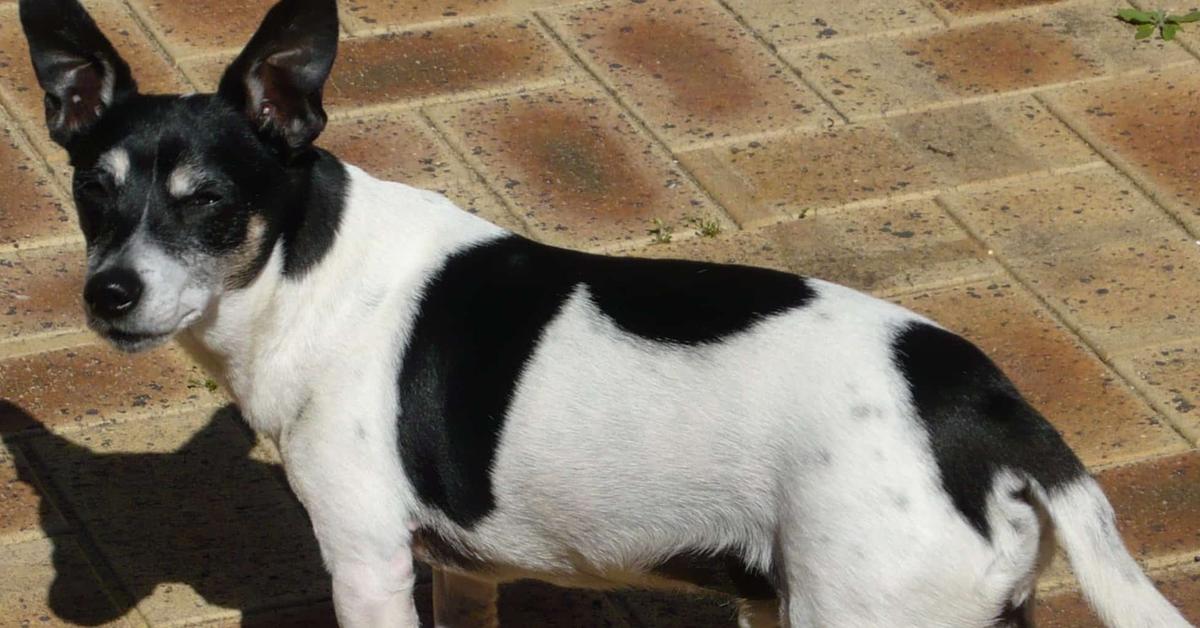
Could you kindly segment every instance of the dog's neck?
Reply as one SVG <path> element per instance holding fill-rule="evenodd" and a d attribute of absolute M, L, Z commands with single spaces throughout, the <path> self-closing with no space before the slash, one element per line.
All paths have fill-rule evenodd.
<path fill-rule="evenodd" d="M 262 270 L 247 286 L 220 294 L 202 319 L 178 336 L 181 345 L 232 393 L 252 427 L 276 437 L 300 413 L 325 375 L 350 353 L 362 350 L 357 344 L 374 336 L 373 345 L 393 344 L 414 309 L 425 281 L 449 253 L 472 242 L 503 234 L 503 230 L 463 211 L 436 193 L 378 180 L 352 166 L 345 166 L 347 183 L 336 229 L 331 235 L 319 221 L 329 219 L 328 214 L 299 221 L 299 227 L 277 240 Z M 292 261 L 296 251 L 305 251 L 307 265 L 300 273 Z"/>

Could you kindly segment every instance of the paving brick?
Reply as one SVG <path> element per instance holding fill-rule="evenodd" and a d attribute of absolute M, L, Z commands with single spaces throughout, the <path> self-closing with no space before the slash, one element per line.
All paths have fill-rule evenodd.
<path fill-rule="evenodd" d="M 170 0 L 130 0 L 130 4 L 161 40 L 170 53 L 178 59 L 221 50 L 239 51 L 251 37 L 270 7 L 276 4 L 276 0 L 193 0 L 189 2 L 181 2 Z"/>
<path fill-rule="evenodd" d="M 803 210 L 930 191 L 951 186 L 1094 161 L 1094 153 L 1031 98 L 1017 98 L 868 122 L 863 124 L 734 144 L 681 154 L 680 159 L 743 225 L 792 215 Z"/>
<path fill-rule="evenodd" d="M 741 143 L 682 154 L 679 158 L 743 225 L 793 216 L 807 210 L 896 195 L 938 186 L 937 174 L 925 156 L 902 143 L 889 128 L 880 123 L 864 126 L 841 127 L 825 131 Z"/>
<path fill-rule="evenodd" d="M 1118 524 L 1130 550 L 1139 560 L 1162 556 L 1193 555 L 1200 561 L 1200 452 L 1192 451 L 1187 453 L 1107 470 L 1097 476 L 1118 515 Z"/>
<path fill-rule="evenodd" d="M 83 251 L 73 246 L 63 249 L 37 250 L 10 257 L 0 257 L 0 341 L 81 331 L 85 325 L 80 295 L 82 290 L 85 263 Z"/>
<path fill-rule="evenodd" d="M 169 347 L 135 355 L 122 354 L 107 346 L 89 345 L 11 358 L 0 362 L 1 395 L 9 404 L 0 407 L 0 433 L 43 428 L 60 431 L 139 416 L 180 412 L 204 404 L 216 403 L 220 399 L 190 381 L 202 381 L 202 375 L 178 349 Z"/>
<path fill-rule="evenodd" d="M 769 267 L 830 280 L 873 293 L 892 293 L 951 282 L 961 282 L 995 275 L 1000 267 L 989 261 L 986 252 L 953 222 L 947 213 L 930 200 L 919 200 L 886 207 L 815 213 L 802 219 L 745 232 L 736 232 L 714 238 L 695 237 L 665 245 L 652 245 L 633 252 L 641 256 L 686 258 Z"/>
<path fill-rule="evenodd" d="M 382 2 L 375 0 L 346 0 L 342 5 L 347 27 L 353 32 L 368 29 L 393 28 L 404 28 L 411 24 L 428 22 L 449 18 L 466 18 L 536 9 L 577 3 L 581 0 L 390 0 Z"/>
<path fill-rule="evenodd" d="M 523 231 L 523 226 L 491 192 L 465 167 L 418 113 L 411 111 L 385 113 L 378 116 L 334 121 L 318 143 L 347 162 L 358 166 L 377 177 L 443 193 L 462 207 L 510 230 Z"/>
<path fill-rule="evenodd" d="M 94 576 L 92 567 L 73 538 L 61 537 L 52 541 L 45 539 L 10 545 L 0 545 L 0 607 L 3 611 L 5 625 L 12 626 L 133 626 L 141 625 L 125 619 L 104 586 Z"/>
<path fill-rule="evenodd" d="M 210 416 L 207 412 L 88 428 L 66 438 L 47 433 L 30 440 L 37 457 L 50 463 L 49 478 L 69 503 L 133 603 L 153 624 L 219 618 L 328 599 L 328 584 L 307 519 L 282 482 L 277 468 L 249 458 L 252 442 L 232 411 L 224 410 Z"/>
<path fill-rule="evenodd" d="M 45 495 L 45 487 L 37 478 L 16 443 L 0 442 L 0 545 L 29 540 L 62 533 L 67 530 L 67 526 L 58 509 Z"/>
<path fill-rule="evenodd" d="M 1185 63 L 1191 59 L 1183 48 L 1157 40 L 1135 41 L 1124 25 L 1111 17 L 1125 3 L 1104 0 L 1055 6 L 1049 10 L 995 22 L 969 24 L 934 33 L 790 50 L 784 53 L 811 81 L 823 87 L 823 92 L 838 109 L 855 120 L 920 108 L 934 103 L 986 96 L 1009 91 L 1031 89 L 1138 69 Z"/>
<path fill-rule="evenodd" d="M 835 114 L 793 76 L 790 69 L 761 46 L 748 31 L 716 4 L 707 0 L 673 0 L 667 3 L 626 3 L 583 8 L 551 15 L 554 26 L 608 85 L 620 91 L 625 102 L 673 148 L 704 140 L 725 138 L 750 132 L 791 127 L 814 127 L 833 123 Z"/>
<path fill-rule="evenodd" d="M 49 174 L 18 137 L 12 121 L 0 114 L 0 180 L 5 182 L 6 191 L 0 198 L 0 249 L 9 248 L 43 239 L 62 239 L 78 234 L 73 209 L 65 205 L 55 188 Z"/>
<path fill-rule="evenodd" d="M 1063 314 L 1086 332 L 1107 354 L 1151 344 L 1194 337 L 1200 320 L 1200 307 L 1193 296 L 1200 291 L 1200 246 L 1163 216 L 1159 209 L 1108 171 L 1100 171 L 1005 186 L 997 190 L 950 197 L 947 201 L 978 233 Z"/>
<path fill-rule="evenodd" d="M 624 628 L 630 625 L 622 614 L 612 604 L 604 592 L 580 589 L 564 589 L 534 581 L 522 581 L 502 587 L 498 605 L 501 626 L 537 626 L 549 628 Z"/>
<path fill-rule="evenodd" d="M 1038 627 L 1051 628 L 1093 628 L 1100 625 L 1099 619 L 1093 614 L 1077 592 L 1069 592 L 1039 600 L 1035 614 Z M 1192 623 L 1200 623 L 1200 569 L 1192 567 L 1185 569 L 1178 569 L 1151 574 L 1153 580 L 1170 601 L 1175 604 Z"/>
<path fill-rule="evenodd" d="M 1025 397 L 1055 426 L 1083 461 L 1090 466 L 1128 461 L 1155 454 L 1180 451 L 1187 446 L 1123 380 L 1085 349 L 1074 335 L 1055 323 L 1053 316 L 1018 285 L 1001 279 L 903 296 L 896 301 L 926 315 L 973 341 L 1005 371 Z"/>
<path fill-rule="evenodd" d="M 567 57 L 549 42 L 531 20 L 482 20 L 477 22 L 347 40 L 340 42 L 338 59 L 324 93 L 324 103 L 332 114 L 356 109 L 476 96 L 493 91 L 515 90 L 531 84 L 542 85 L 570 80 L 576 70 Z M 184 63 L 185 69 L 202 89 L 214 91 L 230 56 Z"/>
<path fill-rule="evenodd" d="M 791 0 L 730 0 L 727 4 L 765 39 L 779 48 L 819 44 L 849 37 L 858 38 L 894 31 L 913 30 L 941 27 L 943 23 L 924 4 L 916 0 L 808 0 L 802 3 Z"/>
<path fill-rule="evenodd" d="M 487 20 L 463 25 L 454 25 L 417 32 L 411 31 L 343 42 L 339 51 L 339 60 L 325 93 L 331 107 L 356 107 L 379 103 L 425 99 L 515 87 L 528 82 L 545 82 L 554 78 L 565 79 L 573 69 L 567 57 L 554 47 L 532 21 Z"/>
<path fill-rule="evenodd" d="M 1196 233 L 1200 233 L 1200 126 L 1200 66 L 1188 65 L 1136 78 L 1102 82 L 1051 94 L 1051 101 L 1090 137 L 1111 150 L 1119 161 L 1152 187 L 1157 199 L 1169 207 Z"/>
<path fill-rule="evenodd" d="M 147 93 L 178 93 L 192 91 L 169 61 L 160 55 L 123 3 L 112 0 L 88 0 L 83 3 L 104 32 L 130 66 L 142 92 Z M 0 6 L 0 92 L 8 102 L 15 106 L 15 113 L 31 132 L 39 147 L 48 150 L 59 150 L 50 141 L 44 125 L 43 93 L 36 81 L 29 55 L 27 44 L 17 16 L 17 6 Z"/>
<path fill-rule="evenodd" d="M 461 105 L 437 107 L 431 112 L 435 121 L 492 185 L 506 197 L 536 237 L 557 244 L 593 245 L 609 241 L 627 243 L 641 241 L 654 218 L 676 223 L 686 215 L 699 214 L 721 218 L 721 213 L 650 140 L 638 131 L 600 91 L 582 85 Z"/>
<path fill-rule="evenodd" d="M 1127 373 L 1131 373 L 1135 383 L 1152 399 L 1165 409 L 1175 425 L 1195 442 L 1200 442 L 1200 371 L 1200 342 L 1174 343 L 1158 347 L 1141 349 L 1115 358 L 1116 365 Z"/>
<path fill-rule="evenodd" d="M 1143 196 L 1130 181 L 1107 166 L 1051 177 L 1002 184 L 990 189 L 977 189 L 968 193 L 948 195 L 944 198 L 957 215 L 988 243 L 1011 257 L 1037 256 L 1047 251 L 1084 248 L 1110 242 L 1151 237 L 1175 232 L 1174 227 L 1168 217 Z"/>

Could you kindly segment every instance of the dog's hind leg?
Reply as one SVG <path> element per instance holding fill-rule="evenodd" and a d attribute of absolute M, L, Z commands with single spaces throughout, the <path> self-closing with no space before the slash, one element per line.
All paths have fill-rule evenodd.
<path fill-rule="evenodd" d="M 738 607 L 738 628 L 777 628 L 781 627 L 780 618 L 780 602 L 776 600 L 740 600 Z"/>
<path fill-rule="evenodd" d="M 434 571 L 433 592 L 433 602 L 436 628 L 495 628 L 499 626 L 497 610 L 498 587 L 495 582 L 480 579 L 448 570 L 440 569 Z"/>

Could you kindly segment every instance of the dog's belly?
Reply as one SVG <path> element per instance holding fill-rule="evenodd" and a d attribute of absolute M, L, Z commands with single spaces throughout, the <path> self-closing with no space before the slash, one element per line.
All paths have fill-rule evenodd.
<path fill-rule="evenodd" d="M 712 555 L 686 553 L 671 557 L 650 568 L 637 569 L 625 568 L 604 569 L 583 565 L 579 569 L 535 570 L 519 565 L 491 562 L 464 546 L 443 536 L 430 526 L 414 530 L 412 548 L 416 558 L 436 568 L 458 571 L 500 581 L 535 579 L 565 587 L 607 590 L 630 587 L 713 593 L 749 600 L 775 599 L 778 595 L 776 585 L 769 575 L 749 565 L 732 551 Z"/>

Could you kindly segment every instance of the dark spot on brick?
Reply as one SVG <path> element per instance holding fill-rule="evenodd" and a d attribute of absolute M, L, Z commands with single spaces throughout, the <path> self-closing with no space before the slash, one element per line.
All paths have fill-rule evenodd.
<path fill-rule="evenodd" d="M 757 84 L 747 76 L 735 56 L 734 50 L 724 42 L 714 41 L 703 31 L 665 19 L 647 16 L 634 23 L 607 33 L 607 43 L 622 65 L 647 73 L 661 81 L 671 93 L 673 106 L 695 114 L 730 116 L 749 109 L 762 98 Z"/>
<path fill-rule="evenodd" d="M 960 93 L 988 93 L 1011 90 L 1069 80 L 1100 73 L 1100 68 L 1080 55 L 1070 40 L 1046 27 L 1014 22 L 999 22 L 953 29 L 912 40 L 906 48 L 916 51 L 919 56 L 941 80 Z"/>
<path fill-rule="evenodd" d="M 617 217 L 639 216 L 651 212 L 650 201 L 656 197 L 656 192 L 647 180 L 631 167 L 635 160 L 619 137 L 612 137 L 610 131 L 586 117 L 566 111 L 534 108 L 504 119 L 500 123 L 499 134 L 510 148 L 514 164 L 524 171 L 525 185 L 534 185 L 539 193 L 553 200 L 557 206 L 600 216 Z"/>
<path fill-rule="evenodd" d="M 449 26 L 428 31 L 420 35 L 411 32 L 348 41 L 340 46 L 339 59 L 325 92 L 327 104 L 357 106 L 488 88 L 509 82 L 543 77 L 551 61 L 549 49 L 536 33 L 506 24 L 489 24 L 472 28 L 465 26 Z"/>

